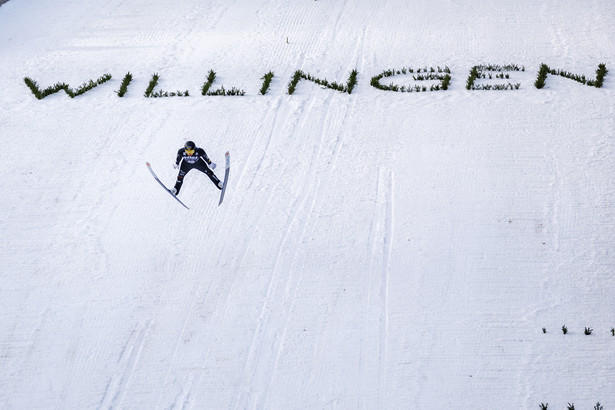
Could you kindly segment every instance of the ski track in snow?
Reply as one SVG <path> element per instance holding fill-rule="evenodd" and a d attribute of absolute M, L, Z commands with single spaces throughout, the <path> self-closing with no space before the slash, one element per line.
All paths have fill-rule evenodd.
<path fill-rule="evenodd" d="M 118 366 L 125 369 L 120 373 L 114 374 L 109 382 L 101 404 L 99 409 L 108 409 L 121 408 L 126 393 L 126 389 L 137 365 L 139 357 L 146 339 L 150 323 L 146 323 L 144 326 L 140 326 L 133 333 L 125 345 L 118 362 Z"/>
<path fill-rule="evenodd" d="M 322 122 L 320 137 L 320 142 L 314 149 L 312 157 L 309 161 L 310 167 L 303 179 L 303 190 L 308 195 L 298 195 L 291 214 L 288 218 L 280 240 L 268 288 L 251 347 L 246 366 L 246 380 L 243 394 L 239 396 L 239 403 L 234 406 L 240 408 L 262 408 L 266 402 L 266 395 L 274 375 L 278 356 L 284 341 L 286 327 L 282 330 L 271 330 L 271 312 L 288 312 L 289 298 L 292 294 L 292 288 L 290 284 L 294 280 L 290 273 L 280 278 L 281 272 L 293 272 L 292 260 L 298 249 L 287 249 L 290 243 L 297 243 L 297 240 L 290 241 L 291 233 L 297 230 L 301 232 L 297 238 L 302 238 L 309 220 L 320 181 L 316 179 L 315 171 L 321 152 L 325 135 L 325 124 L 328 119 L 328 111 Z M 275 340 L 274 345 L 264 352 L 259 350 L 265 340 Z M 285 289 L 285 298 L 280 298 L 276 291 L 278 287 Z M 272 323 L 287 323 L 288 315 Z M 265 376 L 265 380 L 255 380 L 256 373 Z M 264 392 L 263 397 L 258 397 L 254 390 Z M 303 112 L 308 113 L 312 112 L 312 105 Z M 305 117 L 300 122 L 299 128 L 303 128 Z M 290 264 L 284 261 L 288 259 L 292 262 Z M 326 101 L 324 105 L 331 106 Z"/>
<path fill-rule="evenodd" d="M 389 297 L 389 275 L 393 229 L 393 200 L 392 196 L 393 188 L 393 176 L 390 174 L 383 178 L 381 170 L 381 175 L 379 179 L 378 196 L 378 202 L 383 209 L 379 212 L 383 214 L 380 222 L 383 226 L 381 251 L 382 259 L 380 293 L 380 325 L 379 360 L 380 364 L 378 380 L 379 399 L 378 408 L 388 408 L 386 400 L 387 394 L 387 373 L 389 365 L 388 349 L 389 333 L 389 313 L 388 309 Z"/>

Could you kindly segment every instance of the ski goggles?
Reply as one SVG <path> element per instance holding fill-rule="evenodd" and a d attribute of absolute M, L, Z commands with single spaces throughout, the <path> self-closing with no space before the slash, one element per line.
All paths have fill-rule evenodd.
<path fill-rule="evenodd" d="M 195 151 L 194 149 L 185 149 L 186 154 L 191 156 L 192 155 L 196 152 Z"/>

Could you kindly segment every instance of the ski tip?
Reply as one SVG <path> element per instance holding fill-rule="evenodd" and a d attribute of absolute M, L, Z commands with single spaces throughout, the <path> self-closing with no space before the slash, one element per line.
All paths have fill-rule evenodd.
<path fill-rule="evenodd" d="M 150 167 L 151 166 L 149 162 L 146 162 L 146 166 Z"/>
<path fill-rule="evenodd" d="M 228 150 L 225 154 L 226 158 L 227 157 L 229 156 L 229 152 Z"/>

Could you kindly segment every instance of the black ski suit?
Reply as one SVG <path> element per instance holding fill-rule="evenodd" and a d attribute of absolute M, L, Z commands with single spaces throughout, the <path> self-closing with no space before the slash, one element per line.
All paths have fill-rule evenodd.
<path fill-rule="evenodd" d="M 216 186 L 218 189 L 222 189 L 220 186 L 220 180 L 208 166 L 212 163 L 205 151 L 201 148 L 197 147 L 193 155 L 188 155 L 184 148 L 179 149 L 177 155 L 176 162 L 177 166 L 181 163 L 180 169 L 175 186 L 177 196 L 182 186 L 184 177 L 190 170 L 194 168 L 206 174 Z"/>

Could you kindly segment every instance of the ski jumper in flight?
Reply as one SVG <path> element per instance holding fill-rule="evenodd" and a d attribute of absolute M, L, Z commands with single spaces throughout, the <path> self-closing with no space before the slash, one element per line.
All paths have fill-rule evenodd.
<path fill-rule="evenodd" d="M 223 183 L 213 172 L 217 165 L 209 159 L 205 151 L 201 148 L 197 147 L 193 141 L 187 141 L 183 148 L 179 149 L 177 155 L 174 168 L 179 168 L 179 172 L 175 186 L 170 190 L 174 195 L 178 194 L 182 186 L 185 175 L 192 169 L 196 169 L 206 174 L 217 187 L 221 190 L 223 187 Z"/>

